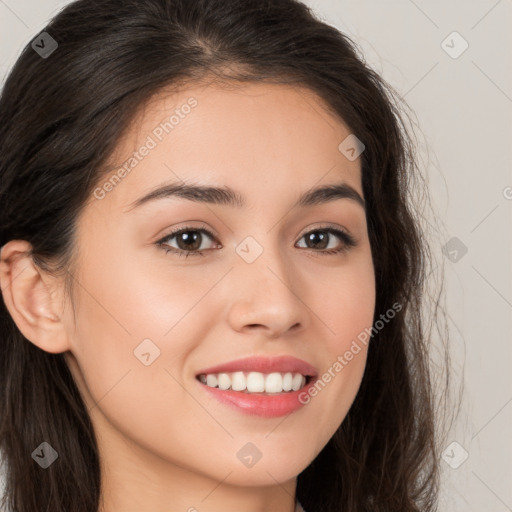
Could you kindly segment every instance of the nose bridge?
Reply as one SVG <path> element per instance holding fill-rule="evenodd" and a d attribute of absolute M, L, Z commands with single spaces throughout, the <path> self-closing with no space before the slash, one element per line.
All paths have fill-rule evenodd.
<path fill-rule="evenodd" d="M 263 237 L 260 233 L 257 240 L 255 236 L 249 235 L 237 245 L 236 252 L 238 256 L 237 267 L 237 271 L 242 275 L 245 273 L 249 274 L 248 280 L 261 288 L 262 284 L 271 284 L 272 287 L 285 288 L 290 294 L 291 279 L 290 272 L 292 271 L 292 267 L 283 255 L 279 245 L 279 240 L 275 241 L 271 234 Z"/>
<path fill-rule="evenodd" d="M 235 328 L 241 329 L 246 325 L 260 325 L 268 328 L 276 333 L 285 331 L 298 323 L 304 323 L 304 308 L 296 290 L 297 282 L 293 276 L 293 265 L 286 261 L 286 256 L 279 246 L 278 240 L 270 235 L 248 236 L 239 243 L 236 248 L 235 278 L 237 285 L 231 316 L 231 320 Z"/>

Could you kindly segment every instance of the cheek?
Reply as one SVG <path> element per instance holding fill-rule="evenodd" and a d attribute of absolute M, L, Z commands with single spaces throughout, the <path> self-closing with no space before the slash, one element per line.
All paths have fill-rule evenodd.
<path fill-rule="evenodd" d="M 155 324 L 151 315 L 155 307 L 153 295 L 144 280 L 144 273 L 131 262 L 129 257 L 106 259 L 88 253 L 83 259 L 82 270 L 78 278 L 81 285 L 76 287 L 78 297 L 75 316 L 69 331 L 73 346 L 72 351 L 79 363 L 89 392 L 96 402 L 116 387 L 122 387 L 141 369 L 145 369 L 149 378 L 162 353 L 161 335 L 171 326 L 172 315 L 167 319 L 167 323 Z M 102 256 L 117 253 L 107 244 L 103 244 Z M 156 361 L 149 366 L 143 364 L 149 360 Z"/>
<path fill-rule="evenodd" d="M 188 421 L 186 430 L 181 422 L 176 420 L 177 411 L 187 411 L 187 419 L 204 418 L 204 411 L 182 387 L 181 361 L 188 355 L 187 337 L 180 329 L 179 336 L 163 335 L 184 315 L 183 306 L 178 293 L 175 297 L 168 296 L 165 303 L 159 296 L 162 288 L 147 283 L 144 272 L 135 273 L 133 263 L 126 258 L 121 262 L 96 267 L 91 260 L 87 268 L 99 270 L 83 274 L 75 324 L 72 330 L 75 358 L 78 363 L 73 372 L 76 376 L 94 425 L 99 433 L 100 451 L 112 454 L 124 450 L 117 435 L 112 435 L 113 429 L 139 445 L 164 457 L 172 454 L 185 465 L 190 458 L 189 447 L 204 434 L 203 421 Z M 178 438 L 184 443 L 175 443 Z"/>
<path fill-rule="evenodd" d="M 360 257 L 352 259 L 347 265 L 341 266 L 337 269 L 326 269 L 314 273 L 316 285 L 311 284 L 311 289 L 315 291 L 316 302 L 314 307 L 319 319 L 324 323 L 323 339 L 328 351 L 332 354 L 347 350 L 352 340 L 372 324 L 375 311 L 375 301 L 376 297 L 374 269 L 369 250 L 363 253 Z"/>
<path fill-rule="evenodd" d="M 301 401 L 311 408 L 308 417 L 312 428 L 319 424 L 322 431 L 321 439 L 325 440 L 332 436 L 347 414 L 357 394 L 364 373 L 375 308 L 375 284 L 372 260 L 368 257 L 353 261 L 353 264 L 341 267 L 334 273 L 330 268 L 330 273 L 323 276 L 316 273 L 317 282 L 315 296 L 317 302 L 310 306 L 318 314 L 322 346 L 325 356 L 318 381 L 310 391 L 301 396 Z M 323 282 L 322 291 L 317 287 Z"/>

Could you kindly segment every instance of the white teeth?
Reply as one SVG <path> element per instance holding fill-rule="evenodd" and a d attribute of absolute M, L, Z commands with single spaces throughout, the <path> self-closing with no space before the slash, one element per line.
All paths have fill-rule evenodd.
<path fill-rule="evenodd" d="M 303 385 L 303 379 L 302 375 L 298 374 L 296 374 L 293 376 L 292 385 L 292 390 L 295 391 L 299 390 Z"/>
<path fill-rule="evenodd" d="M 229 375 L 225 373 L 220 373 L 217 378 L 218 384 L 219 389 L 224 390 L 226 390 L 230 388 L 231 384 L 231 379 Z"/>
<path fill-rule="evenodd" d="M 206 384 L 211 387 L 217 387 L 217 382 L 218 384 L 217 377 L 217 376 L 213 374 L 210 374 L 206 376 Z"/>
<path fill-rule="evenodd" d="M 263 392 L 265 387 L 265 378 L 263 374 L 258 372 L 250 372 L 247 378 L 247 382 L 246 384 L 248 392 Z"/>
<path fill-rule="evenodd" d="M 231 381 L 231 386 L 233 390 L 238 391 L 242 391 L 246 389 L 246 378 L 243 372 L 236 372 L 232 374 Z"/>
<path fill-rule="evenodd" d="M 292 388 L 293 377 L 292 373 L 289 372 L 285 374 L 283 378 L 283 390 L 286 391 L 290 391 Z"/>
<path fill-rule="evenodd" d="M 270 393 L 275 393 L 283 391 L 283 378 L 280 373 L 270 373 L 265 379 L 265 392 Z"/>
<path fill-rule="evenodd" d="M 222 390 L 233 389 L 231 390 L 252 393 L 279 393 L 283 392 L 296 391 L 302 388 L 306 382 L 306 377 L 297 372 L 293 374 L 290 372 L 283 373 L 275 372 L 268 374 L 264 374 L 260 372 L 251 372 L 245 373 L 239 370 L 238 372 L 200 375 L 199 380 L 210 387 L 217 387 Z"/>

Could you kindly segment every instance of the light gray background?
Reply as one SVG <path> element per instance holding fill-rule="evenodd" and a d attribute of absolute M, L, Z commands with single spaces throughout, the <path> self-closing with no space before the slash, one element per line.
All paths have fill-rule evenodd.
<path fill-rule="evenodd" d="M 448 238 L 457 237 L 469 251 L 455 263 L 445 256 L 446 293 L 454 361 L 454 389 L 464 385 L 462 410 L 447 444 L 458 443 L 448 449 L 443 460 L 443 489 L 440 512 L 512 512 L 512 379 L 510 368 L 512 361 L 512 165 L 512 0 L 433 1 L 419 0 L 306 0 L 321 18 L 340 29 L 357 42 L 369 64 L 402 94 L 416 115 L 424 140 L 421 150 L 430 181 L 435 207 L 445 226 Z M 0 0 L 0 81 L 5 76 L 25 44 L 34 38 L 67 1 L 47 0 Z M 453 59 L 444 49 L 457 53 L 463 41 L 452 37 L 443 42 L 455 30 L 470 46 L 459 56 Z M 455 465 L 466 451 L 469 457 L 455 470 L 444 459 Z"/>

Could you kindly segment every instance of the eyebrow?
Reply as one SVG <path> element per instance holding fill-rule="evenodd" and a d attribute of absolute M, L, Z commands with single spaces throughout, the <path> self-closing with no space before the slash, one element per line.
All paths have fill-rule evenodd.
<path fill-rule="evenodd" d="M 129 205 L 125 212 L 131 211 L 131 210 L 149 202 L 170 197 L 178 197 L 201 203 L 224 205 L 241 208 L 245 207 L 246 203 L 242 195 L 229 187 L 218 187 L 173 183 L 164 185 L 146 194 Z M 365 201 L 357 191 L 351 186 L 345 183 L 339 183 L 319 187 L 306 191 L 298 200 L 294 206 L 304 207 L 322 204 L 339 199 L 349 199 L 354 201 L 365 209 Z"/>

